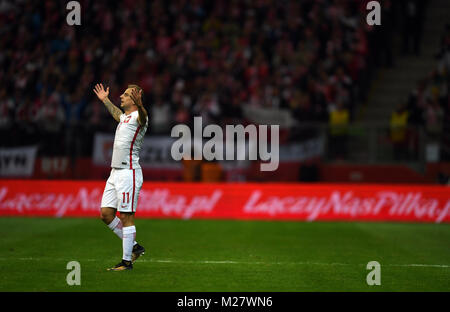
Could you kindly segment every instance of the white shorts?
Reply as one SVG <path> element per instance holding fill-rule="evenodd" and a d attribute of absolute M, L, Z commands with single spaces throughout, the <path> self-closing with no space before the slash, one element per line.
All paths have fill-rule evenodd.
<path fill-rule="evenodd" d="M 101 202 L 101 207 L 110 207 L 116 209 L 121 212 L 135 212 L 137 206 L 139 193 L 143 183 L 142 169 L 120 169 L 112 168 L 110 175 L 106 183 Z"/>

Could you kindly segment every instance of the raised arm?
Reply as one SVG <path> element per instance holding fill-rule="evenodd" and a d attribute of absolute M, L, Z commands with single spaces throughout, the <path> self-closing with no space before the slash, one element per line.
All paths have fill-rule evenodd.
<path fill-rule="evenodd" d="M 111 102 L 108 97 L 109 93 L 109 87 L 108 87 L 105 92 L 103 85 L 98 83 L 95 87 L 94 92 L 97 96 L 104 104 L 110 113 L 117 122 L 120 122 L 120 117 L 123 113 L 120 109 Z"/>
<path fill-rule="evenodd" d="M 147 113 L 142 103 L 142 92 L 144 91 L 140 90 L 139 93 L 136 88 L 133 88 L 131 93 L 131 97 L 133 101 L 137 106 L 138 110 L 138 121 L 140 125 L 140 126 L 144 126 L 146 124 L 147 120 Z"/>

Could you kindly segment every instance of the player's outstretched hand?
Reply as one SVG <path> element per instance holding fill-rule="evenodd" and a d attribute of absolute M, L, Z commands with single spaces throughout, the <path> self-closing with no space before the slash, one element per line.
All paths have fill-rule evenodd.
<path fill-rule="evenodd" d="M 138 106 L 142 106 L 142 90 L 141 90 L 138 92 L 136 88 L 133 88 L 131 92 L 131 97 L 134 103 Z"/>
<path fill-rule="evenodd" d="M 93 91 L 97 96 L 99 99 L 99 100 L 103 101 L 108 97 L 109 93 L 109 87 L 108 87 L 105 92 L 103 85 L 101 84 L 96 84 L 96 85 Z"/>

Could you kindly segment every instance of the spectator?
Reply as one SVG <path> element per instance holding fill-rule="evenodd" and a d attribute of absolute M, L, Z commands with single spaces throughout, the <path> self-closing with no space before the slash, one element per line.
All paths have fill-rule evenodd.
<path fill-rule="evenodd" d="M 59 102 L 59 94 L 55 91 L 48 98 L 44 92 L 41 97 L 39 105 L 39 110 L 36 115 L 36 121 L 40 129 L 39 133 L 42 139 L 41 144 L 42 149 L 46 155 L 52 156 L 61 155 L 61 146 L 63 146 L 62 137 L 61 135 L 65 120 L 64 111 Z"/>
<path fill-rule="evenodd" d="M 354 1 L 270 0 L 251 2 L 217 0 L 213 2 L 202 0 L 192 2 L 181 0 L 167 1 L 96 1 L 82 0 L 83 28 L 68 27 L 62 14 L 65 10 L 64 3 L 47 1 L 3 3 L 0 7 L 0 21 L 4 27 L 0 44 L 0 83 L 14 97 L 13 122 L 21 122 L 26 129 L 35 126 L 32 110 L 24 104 L 43 105 L 41 98 L 55 97 L 65 112 L 65 126 L 68 143 L 78 135 L 72 128 L 80 126 L 79 121 L 84 120 L 93 127 L 81 127 L 87 131 L 110 131 L 113 126 L 101 104 L 93 102 L 92 85 L 100 81 L 110 87 L 110 97 L 114 102 L 129 82 L 133 82 L 143 87 L 151 118 L 150 132 L 168 133 L 173 123 L 189 123 L 194 115 L 201 115 L 206 123 L 240 122 L 244 118 L 243 107 L 249 105 L 265 108 L 287 109 L 299 120 L 327 121 L 327 111 L 339 102 L 346 106 L 351 120 L 358 101 L 368 90 L 366 77 L 372 37 L 365 23 L 366 8 Z M 36 106 L 37 111 L 44 108 Z"/>
<path fill-rule="evenodd" d="M 396 110 L 392 112 L 391 116 L 390 125 L 390 135 L 391 141 L 393 145 L 394 155 L 394 159 L 398 161 L 408 159 L 408 142 L 407 131 L 409 114 L 407 108 L 406 104 L 399 104 Z"/>
<path fill-rule="evenodd" d="M 442 132 L 443 124 L 443 111 L 439 103 L 437 98 L 427 100 L 427 105 L 425 111 L 425 128 L 429 138 L 435 139 L 439 137 Z"/>
<path fill-rule="evenodd" d="M 153 104 L 150 108 L 150 115 L 151 123 L 150 121 L 151 128 L 151 132 L 160 134 L 161 133 L 165 133 L 169 130 L 171 125 L 170 122 L 171 118 L 170 111 L 170 107 L 164 102 L 159 97 Z"/>
<path fill-rule="evenodd" d="M 421 40 L 424 16 L 427 5 L 427 0 L 402 0 L 402 7 L 405 8 L 405 15 L 403 35 L 403 50 L 402 50 L 404 54 L 409 54 L 411 47 L 413 52 L 418 56 L 420 55 L 420 44 Z"/>
<path fill-rule="evenodd" d="M 331 110 L 329 122 L 330 130 L 329 144 L 331 151 L 331 155 L 332 159 L 343 159 L 346 157 L 347 153 L 348 126 L 350 121 L 350 117 L 348 109 L 344 105 L 342 101 L 338 101 L 335 109 Z"/>
<path fill-rule="evenodd" d="M 411 93 L 409 97 L 407 108 L 409 112 L 409 122 L 414 125 L 423 125 L 424 121 L 423 116 L 423 112 L 426 106 L 426 103 L 430 96 L 428 88 L 428 79 L 421 79 L 417 84 L 415 89 Z"/>

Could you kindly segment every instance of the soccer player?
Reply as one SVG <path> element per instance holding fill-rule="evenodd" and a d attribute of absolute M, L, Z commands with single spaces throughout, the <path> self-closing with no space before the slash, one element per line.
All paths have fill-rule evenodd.
<path fill-rule="evenodd" d="M 145 249 L 135 241 L 136 229 L 134 222 L 134 216 L 137 206 L 139 193 L 143 182 L 142 170 L 139 164 L 139 154 L 148 125 L 148 115 L 142 103 L 142 89 L 136 85 L 130 85 L 120 97 L 122 111 L 109 100 L 109 87 L 105 90 L 102 84 L 97 84 L 93 91 L 104 104 L 112 116 L 118 123 L 115 134 L 111 164 L 112 168 L 103 193 L 101 205 L 101 219 L 122 240 L 123 252 L 122 261 L 109 270 L 116 271 L 128 270 L 133 268 L 133 264 L 140 255 L 144 254 Z M 119 217 L 115 214 L 118 209 Z"/>

